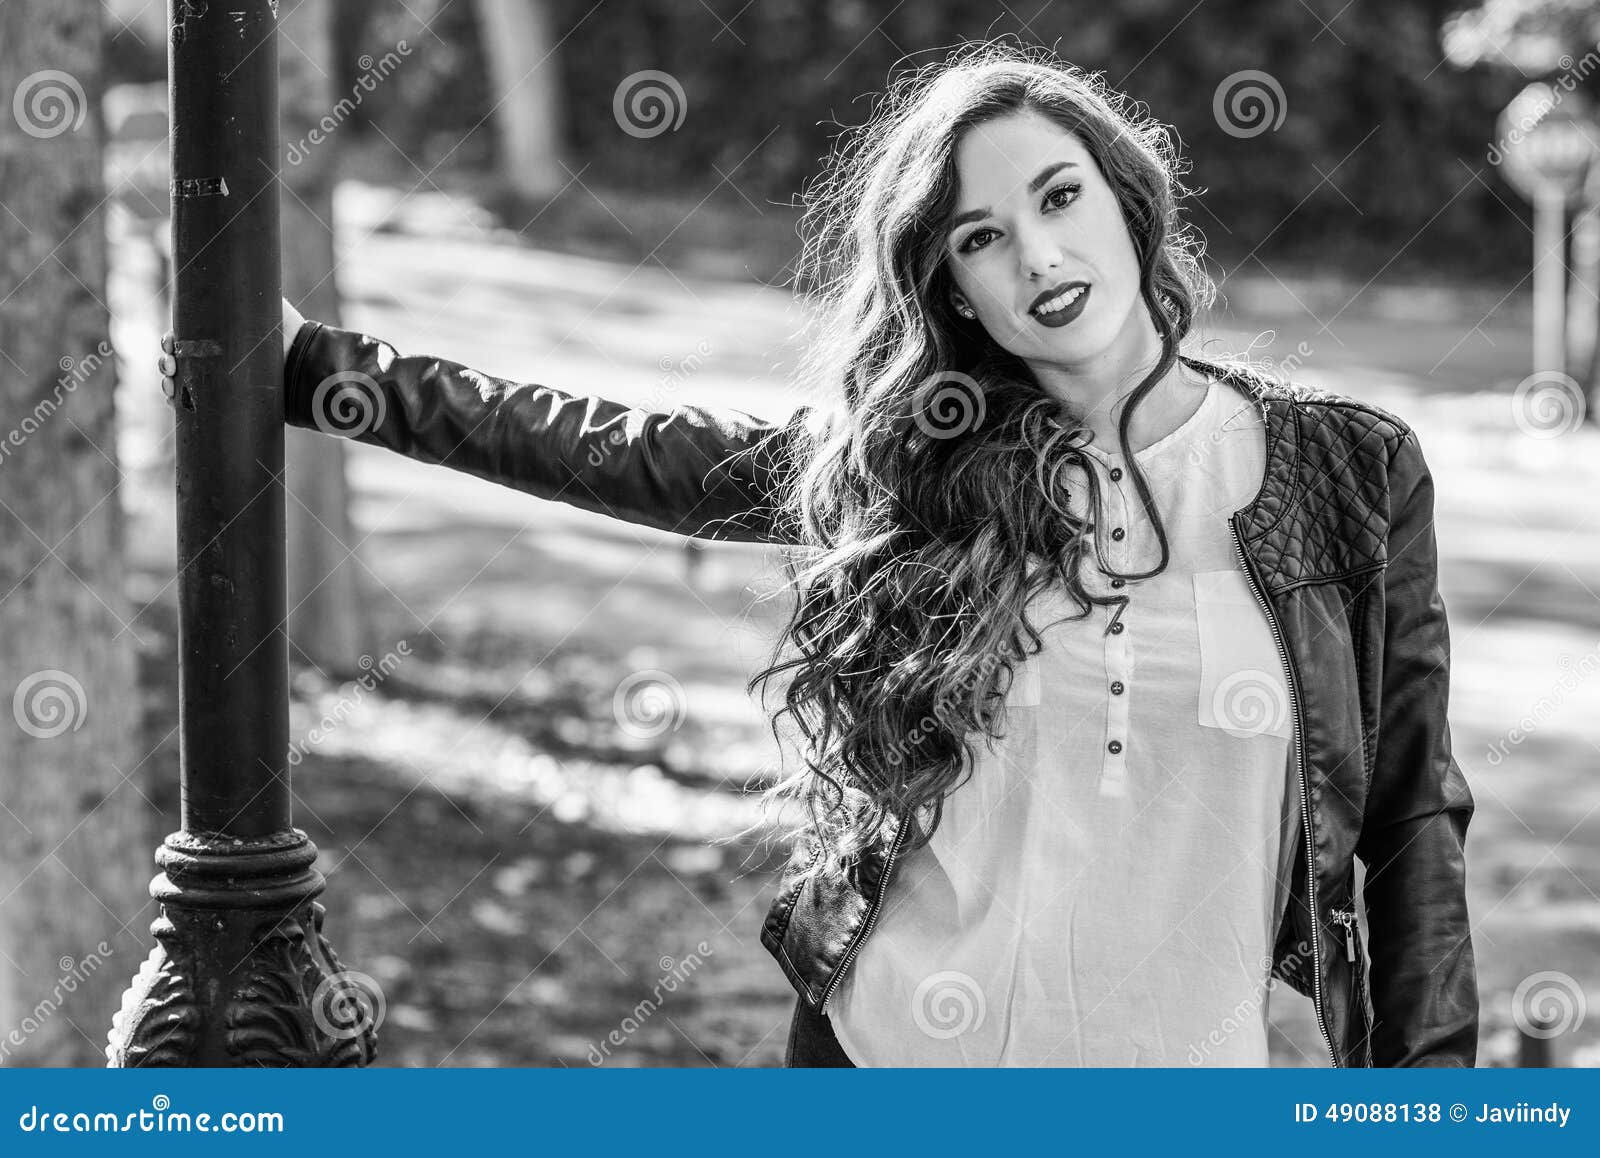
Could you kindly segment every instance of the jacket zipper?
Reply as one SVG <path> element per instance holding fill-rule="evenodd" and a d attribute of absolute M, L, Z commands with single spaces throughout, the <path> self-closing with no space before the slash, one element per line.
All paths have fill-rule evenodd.
<path fill-rule="evenodd" d="M 1315 850 L 1308 779 L 1303 758 L 1303 725 L 1292 663 L 1275 616 L 1258 582 L 1238 531 L 1237 512 L 1229 517 L 1229 526 L 1250 587 L 1265 615 L 1281 657 L 1288 682 L 1294 725 L 1294 756 L 1301 792 L 1303 828 L 1306 842 L 1308 874 L 1308 898 L 1312 916 L 1313 1000 L 1317 1021 L 1334 1067 L 1340 1067 L 1341 1063 L 1328 1028 L 1323 1001 L 1320 961 L 1320 926 L 1316 898 Z"/>
<path fill-rule="evenodd" d="M 1354 908 L 1332 910 L 1332 915 L 1344 926 L 1345 932 L 1347 957 L 1355 983 L 1355 994 L 1357 1005 L 1357 1013 L 1367 1031 L 1367 1042 L 1366 1047 L 1367 1065 L 1371 1067 L 1371 1024 L 1367 1017 L 1365 983 L 1361 952 L 1358 916 Z"/>
<path fill-rule="evenodd" d="M 906 822 L 902 818 L 887 856 L 877 892 L 877 896 L 859 932 L 823 993 L 819 1006 L 819 1012 L 825 1013 L 828 1002 L 842 980 L 849 965 L 872 928 L 882 907 L 887 890 L 891 871 L 906 830 Z"/>

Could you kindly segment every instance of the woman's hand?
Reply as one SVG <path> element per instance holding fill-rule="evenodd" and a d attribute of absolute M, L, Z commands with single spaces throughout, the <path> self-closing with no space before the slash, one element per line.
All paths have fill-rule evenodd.
<path fill-rule="evenodd" d="M 176 406 L 176 365 L 174 332 L 169 329 L 161 338 L 161 348 L 163 352 L 158 359 L 158 366 L 162 379 L 162 388 L 169 405 Z M 282 299 L 282 337 L 283 355 L 286 362 L 297 333 L 306 320 L 287 299 Z"/>

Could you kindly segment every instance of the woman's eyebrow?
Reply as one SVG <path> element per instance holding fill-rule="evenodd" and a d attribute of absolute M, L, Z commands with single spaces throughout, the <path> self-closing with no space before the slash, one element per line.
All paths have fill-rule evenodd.
<path fill-rule="evenodd" d="M 1064 168 L 1078 168 L 1077 162 L 1059 161 L 1047 166 L 1036 175 L 1029 184 L 1028 189 L 1030 193 L 1037 193 L 1053 175 Z M 990 207 L 981 207 L 959 213 L 951 220 L 948 231 L 952 231 L 965 223 L 980 220 L 992 213 Z"/>

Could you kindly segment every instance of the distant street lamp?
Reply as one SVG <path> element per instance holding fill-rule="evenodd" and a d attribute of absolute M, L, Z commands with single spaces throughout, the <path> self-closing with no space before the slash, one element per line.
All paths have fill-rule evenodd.
<path fill-rule="evenodd" d="M 1566 297 L 1565 226 L 1567 207 L 1580 201 L 1595 157 L 1600 152 L 1595 125 L 1586 102 L 1578 92 L 1559 93 L 1548 84 L 1534 83 L 1523 89 L 1500 114 L 1496 144 L 1491 153 L 1507 180 L 1534 205 L 1534 372 L 1566 373 L 1564 318 Z"/>

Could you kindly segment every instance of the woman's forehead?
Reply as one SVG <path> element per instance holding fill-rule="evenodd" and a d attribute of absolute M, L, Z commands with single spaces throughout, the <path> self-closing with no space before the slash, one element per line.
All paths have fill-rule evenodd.
<path fill-rule="evenodd" d="M 1032 192 L 1030 187 L 1045 170 L 1065 164 L 1075 167 L 1065 171 L 1077 174 L 1092 166 L 1092 157 L 1074 133 L 1035 113 L 1012 113 L 974 126 L 965 132 L 955 146 L 957 213 L 986 208 L 1001 200 Z"/>

